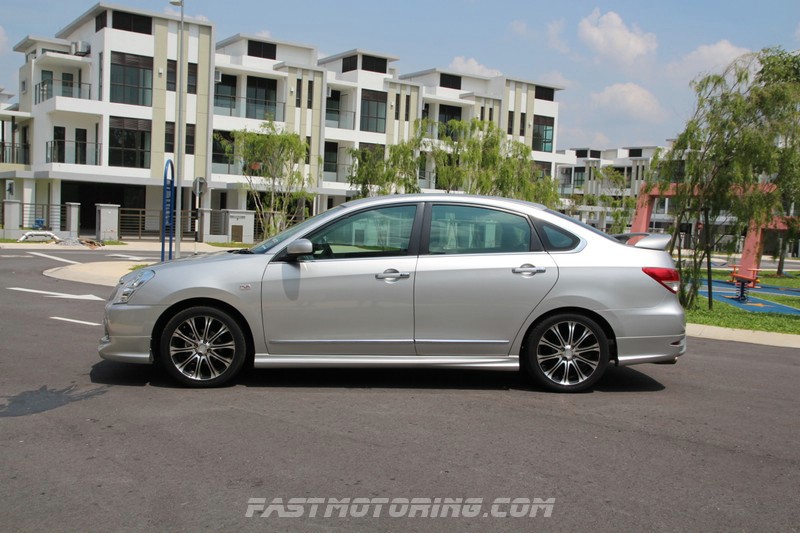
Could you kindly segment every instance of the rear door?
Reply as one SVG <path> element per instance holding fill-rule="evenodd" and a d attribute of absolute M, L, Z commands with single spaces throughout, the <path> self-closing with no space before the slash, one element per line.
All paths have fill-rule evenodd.
<path fill-rule="evenodd" d="M 522 214 L 479 206 L 442 203 L 430 205 L 423 231 L 423 244 L 417 267 L 415 290 L 415 342 L 417 354 L 424 356 L 468 355 L 495 356 L 508 354 L 511 344 L 528 316 L 555 284 L 558 274 L 556 264 L 542 248 L 528 218 Z"/>

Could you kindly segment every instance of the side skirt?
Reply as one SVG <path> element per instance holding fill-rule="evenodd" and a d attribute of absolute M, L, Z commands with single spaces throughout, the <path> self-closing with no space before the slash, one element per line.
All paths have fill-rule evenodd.
<path fill-rule="evenodd" d="M 426 368 L 444 368 L 477 369 L 511 371 L 519 371 L 519 358 L 515 356 L 489 357 L 435 356 L 312 356 L 290 355 L 286 356 L 262 354 L 256 354 L 254 360 L 254 368 L 295 368 L 302 367 L 325 368 L 364 368 L 387 367 Z"/>

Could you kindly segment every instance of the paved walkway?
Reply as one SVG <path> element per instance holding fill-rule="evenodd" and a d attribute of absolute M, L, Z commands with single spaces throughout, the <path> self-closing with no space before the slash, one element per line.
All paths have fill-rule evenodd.
<path fill-rule="evenodd" d="M 73 264 L 57 267 L 44 272 L 46 276 L 72 281 L 113 287 L 122 275 L 126 274 L 135 265 L 145 264 L 147 261 L 130 261 L 124 260 Z M 689 336 L 773 346 L 800 348 L 800 335 L 785 334 L 725 328 L 693 324 L 687 324 L 687 332 Z M 95 250 L 104 253 L 108 252 L 134 254 L 138 252 L 156 252 L 160 254 L 161 246 L 157 241 L 133 241 L 126 245 L 118 245 L 104 246 Z M 15 243 L 0 243 L 0 249 L 31 250 L 47 250 L 56 254 L 59 250 L 87 250 L 82 246 L 67 246 L 52 244 Z M 197 243 L 197 253 L 224 252 L 226 248 L 216 247 L 203 243 Z M 193 254 L 195 244 L 191 242 L 181 244 L 181 256 L 186 257 Z"/>

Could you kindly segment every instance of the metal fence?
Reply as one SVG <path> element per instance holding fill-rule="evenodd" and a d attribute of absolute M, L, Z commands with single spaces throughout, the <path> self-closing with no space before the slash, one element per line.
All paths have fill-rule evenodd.
<path fill-rule="evenodd" d="M 67 222 L 66 205 L 40 204 L 21 204 L 19 224 L 21 228 L 26 229 L 54 231 L 67 231 Z"/>
<path fill-rule="evenodd" d="M 161 209 L 120 208 L 119 213 L 119 234 L 121 239 L 143 239 L 160 237 L 163 219 Z M 196 211 L 184 210 L 181 214 L 181 225 L 183 238 L 190 237 L 194 234 L 195 222 L 197 218 Z M 174 224 L 174 214 L 169 222 Z M 169 231 L 169 224 L 166 231 Z"/>

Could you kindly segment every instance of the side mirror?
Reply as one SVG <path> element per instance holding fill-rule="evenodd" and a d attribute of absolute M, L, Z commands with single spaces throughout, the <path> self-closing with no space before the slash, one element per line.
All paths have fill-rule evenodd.
<path fill-rule="evenodd" d="M 311 241 L 307 239 L 297 239 L 289 244 L 286 249 L 286 255 L 291 259 L 296 259 L 300 256 L 313 254 L 313 245 Z"/>

